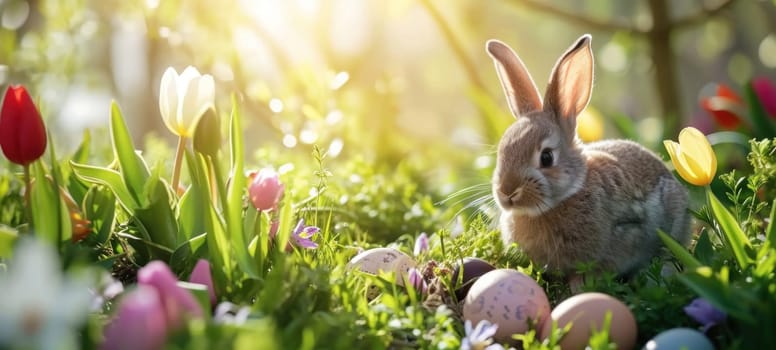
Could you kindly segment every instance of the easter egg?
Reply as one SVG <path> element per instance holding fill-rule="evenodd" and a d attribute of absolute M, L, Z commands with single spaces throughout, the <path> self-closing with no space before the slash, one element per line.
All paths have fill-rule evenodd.
<path fill-rule="evenodd" d="M 471 287 L 464 300 L 463 311 L 463 319 L 471 321 L 474 326 L 482 320 L 487 320 L 499 326 L 493 338 L 498 342 L 505 342 L 514 343 L 512 335 L 526 332 L 529 328 L 529 322 L 539 326 L 549 314 L 550 310 L 548 299 L 543 289 L 530 277 L 518 271 L 509 269 L 498 269 L 482 274 Z"/>
<path fill-rule="evenodd" d="M 563 328 L 570 323 L 572 323 L 570 330 L 563 337 L 560 342 L 561 349 L 584 349 L 588 342 L 593 329 L 601 331 L 607 313 L 611 311 L 611 321 L 609 333 L 609 340 L 617 345 L 617 349 L 633 349 L 636 343 L 637 335 L 637 327 L 635 319 L 629 308 L 623 303 L 614 297 L 601 293 L 583 293 L 571 297 L 558 304 L 550 314 L 551 318 L 544 324 L 539 333 L 541 339 L 547 339 L 551 333 L 552 321 L 557 322 L 558 328 Z"/>
<path fill-rule="evenodd" d="M 677 350 L 681 349 L 698 350 L 714 350 L 714 347 L 710 340 L 702 333 L 694 329 L 686 328 L 674 328 L 660 333 L 645 344 L 643 350 Z"/>
<path fill-rule="evenodd" d="M 347 265 L 348 269 L 357 269 L 363 272 L 374 275 L 378 275 L 381 271 L 386 273 L 393 272 L 395 276 L 395 282 L 399 285 L 403 286 L 408 274 L 409 269 L 416 267 L 416 262 L 408 255 L 398 250 L 390 248 L 375 248 L 363 252 L 353 257 Z"/>
<path fill-rule="evenodd" d="M 459 275 L 462 270 L 461 282 L 460 286 L 455 290 L 455 294 L 458 300 L 463 300 L 474 283 L 482 275 L 495 269 L 494 266 L 482 259 L 471 257 L 466 257 L 459 264 L 455 266 L 452 276 L 452 282 L 455 286 L 459 286 L 458 284 Z"/>

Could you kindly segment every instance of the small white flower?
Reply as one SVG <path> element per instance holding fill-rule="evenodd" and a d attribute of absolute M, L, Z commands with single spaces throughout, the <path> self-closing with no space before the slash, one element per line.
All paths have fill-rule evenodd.
<path fill-rule="evenodd" d="M 180 76 L 174 68 L 169 67 L 162 76 L 159 99 L 160 112 L 166 126 L 175 134 L 182 137 L 193 137 L 196 126 L 199 120 L 208 109 L 214 107 L 215 89 L 213 77 L 208 74 L 203 75 L 194 67 L 188 66 Z"/>
<path fill-rule="evenodd" d="M 88 283 L 84 280 L 70 279 L 62 275 L 56 252 L 50 247 L 36 241 L 29 239 L 20 241 L 15 250 L 13 259 L 9 264 L 8 272 L 0 272 L 0 289 L 2 293 L 0 300 L 0 347 L 43 349 L 73 349 L 77 348 L 75 331 L 84 324 L 88 315 L 91 298 Z"/>
<path fill-rule="evenodd" d="M 466 335 L 462 340 L 460 350 L 503 350 L 504 348 L 499 344 L 493 344 L 492 336 L 496 333 L 498 326 L 497 324 L 493 324 L 486 320 L 481 320 L 474 329 L 470 320 L 466 320 L 464 326 Z"/>

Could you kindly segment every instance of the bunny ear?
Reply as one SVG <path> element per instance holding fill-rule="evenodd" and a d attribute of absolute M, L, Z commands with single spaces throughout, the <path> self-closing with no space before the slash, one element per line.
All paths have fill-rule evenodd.
<path fill-rule="evenodd" d="M 589 102 L 592 88 L 593 72 L 593 57 L 590 45 L 591 37 L 588 33 L 577 40 L 559 60 L 556 64 L 552 72 L 545 99 L 545 109 L 553 110 L 565 132 L 573 137 L 576 124 L 576 116 L 583 111 Z"/>
<path fill-rule="evenodd" d="M 517 117 L 522 113 L 538 110 L 542 108 L 541 98 L 538 90 L 534 82 L 523 63 L 512 49 L 500 41 L 496 40 L 489 40 L 486 45 L 487 51 L 494 61 L 497 73 L 501 83 L 510 108 L 514 116 Z"/>

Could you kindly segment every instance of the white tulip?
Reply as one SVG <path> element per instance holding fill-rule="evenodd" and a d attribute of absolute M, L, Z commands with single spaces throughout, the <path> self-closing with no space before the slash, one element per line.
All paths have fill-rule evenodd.
<path fill-rule="evenodd" d="M 194 67 L 188 66 L 180 76 L 174 68 L 170 67 L 164 72 L 161 82 L 159 101 L 161 115 L 166 126 L 176 135 L 189 138 L 193 136 L 197 124 L 202 115 L 210 108 L 214 107 L 215 90 L 213 77 L 208 74 L 203 75 Z"/>

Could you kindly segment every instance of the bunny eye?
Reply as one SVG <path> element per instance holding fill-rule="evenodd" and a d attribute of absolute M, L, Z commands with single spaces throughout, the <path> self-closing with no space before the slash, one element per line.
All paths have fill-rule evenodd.
<path fill-rule="evenodd" d="M 554 161 L 552 150 L 548 148 L 546 148 L 541 151 L 540 158 L 540 164 L 542 168 L 547 168 L 552 166 Z"/>

